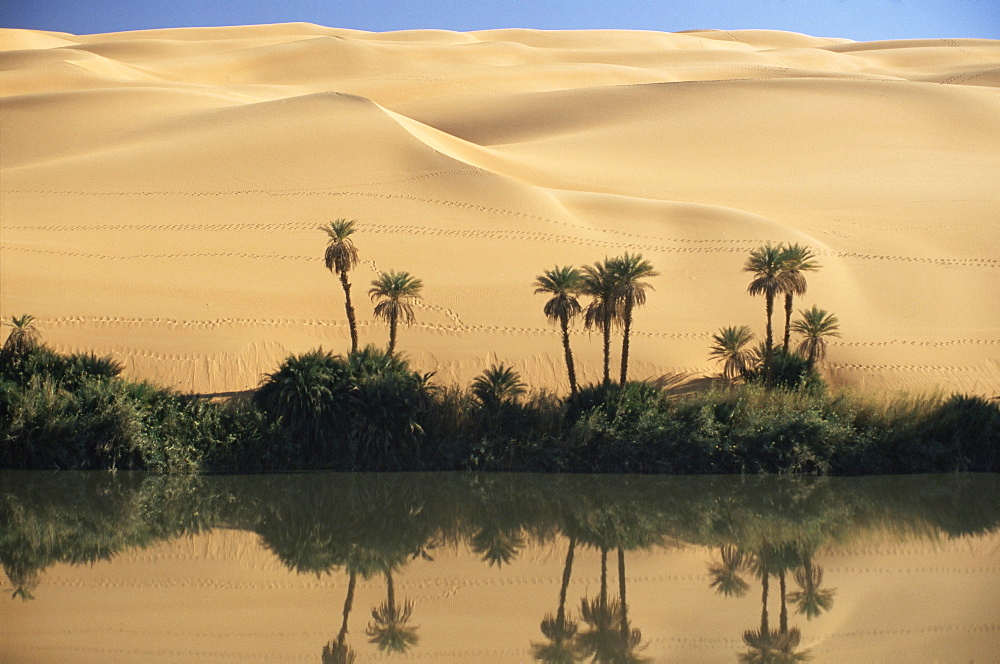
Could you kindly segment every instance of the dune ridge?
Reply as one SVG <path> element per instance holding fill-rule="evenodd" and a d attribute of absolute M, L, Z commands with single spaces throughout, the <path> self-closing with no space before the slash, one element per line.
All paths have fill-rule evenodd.
<path fill-rule="evenodd" d="M 0 37 L 0 317 L 33 313 L 46 340 L 59 350 L 83 349 L 115 355 L 132 375 L 203 393 L 248 389 L 288 353 L 316 346 L 342 351 L 350 344 L 339 283 L 324 269 L 322 223 L 341 217 L 357 219 L 362 263 L 351 277 L 363 343 L 386 343 L 387 330 L 374 320 L 365 292 L 379 269 L 407 269 L 426 283 L 416 326 L 401 329 L 398 347 L 442 382 L 465 382 L 494 360 L 513 363 L 532 387 L 568 390 L 557 330 L 546 324 L 531 281 L 552 264 L 585 264 L 627 251 L 643 253 L 659 271 L 648 304 L 636 313 L 630 375 L 640 378 L 715 373 L 707 354 L 711 334 L 724 325 L 747 324 L 763 335 L 763 302 L 745 295 L 744 257 L 763 242 L 800 242 L 814 247 L 822 264 L 796 308 L 818 304 L 839 316 L 844 336 L 831 344 L 825 372 L 833 382 L 869 389 L 952 390 L 1000 395 L 1000 194 L 1000 42 L 974 39 L 856 42 L 761 30 L 660 32 L 499 30 L 465 33 L 430 30 L 372 33 L 293 23 L 87 35 L 4 29 Z M 577 328 L 572 339 L 582 381 L 600 378 L 600 339 Z"/>

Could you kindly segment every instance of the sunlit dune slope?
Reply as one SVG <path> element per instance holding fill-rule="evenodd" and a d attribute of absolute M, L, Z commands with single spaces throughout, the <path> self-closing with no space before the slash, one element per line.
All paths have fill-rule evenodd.
<path fill-rule="evenodd" d="M 165 30 L 85 36 L 18 30 L 0 30 L 0 316 L 33 313 L 44 338 L 58 349 L 108 352 L 126 364 L 128 374 L 203 393 L 247 389 L 288 354 L 317 346 L 344 352 L 350 341 L 339 282 L 323 267 L 323 222 L 356 218 L 362 263 L 351 276 L 363 343 L 386 343 L 387 327 L 374 319 L 367 286 L 380 269 L 409 270 L 425 283 L 416 326 L 400 330 L 399 346 L 421 370 L 436 370 L 439 382 L 465 382 L 494 360 L 513 363 L 534 388 L 568 389 L 558 333 L 543 317 L 544 296 L 532 294 L 534 276 L 557 264 L 586 264 L 626 252 L 641 252 L 660 271 L 646 305 L 635 314 L 631 376 L 710 375 L 719 369 L 707 358 L 712 333 L 726 325 L 748 324 L 764 335 L 764 303 L 745 294 L 749 276 L 741 270 L 748 251 L 769 241 L 812 245 L 822 264 L 795 308 L 817 304 L 840 317 L 842 338 L 832 340 L 824 372 L 834 382 L 872 389 L 959 390 L 993 396 L 1000 388 L 1000 42 L 968 39 L 860 43 L 760 30 L 669 33 L 610 31 L 362 32 L 302 24 L 281 25 Z M 600 378 L 601 339 L 576 327 L 572 343 L 584 381 Z"/>

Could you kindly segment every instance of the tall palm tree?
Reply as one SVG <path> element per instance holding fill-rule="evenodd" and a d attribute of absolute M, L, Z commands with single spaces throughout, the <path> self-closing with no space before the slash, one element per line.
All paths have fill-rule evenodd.
<path fill-rule="evenodd" d="M 613 326 L 622 319 L 617 296 L 617 286 L 616 277 L 609 260 L 583 267 L 583 293 L 593 298 L 585 311 L 585 329 L 599 329 L 603 336 L 603 385 L 610 385 L 610 337 Z"/>
<path fill-rule="evenodd" d="M 795 243 L 786 246 L 783 251 L 783 268 L 787 282 L 787 289 L 784 294 L 785 320 L 783 344 L 782 348 L 787 353 L 789 348 L 790 330 L 790 323 L 793 305 L 793 296 L 805 294 L 807 287 L 807 283 L 803 272 L 818 270 L 820 266 L 815 260 L 815 255 L 810 247 Z"/>
<path fill-rule="evenodd" d="M 387 569 L 385 574 L 387 585 L 387 597 L 385 602 L 372 609 L 372 620 L 366 629 L 366 633 L 370 638 L 370 642 L 378 646 L 379 650 L 402 653 L 418 643 L 416 632 L 417 627 L 407 625 L 412 615 L 413 601 L 407 600 L 401 605 L 397 604 L 395 600 L 394 586 L 391 569 Z"/>
<path fill-rule="evenodd" d="M 798 351 L 804 355 L 811 367 L 826 356 L 827 337 L 840 337 L 839 324 L 837 317 L 814 305 L 810 310 L 800 310 L 800 318 L 794 321 L 791 325 L 792 330 L 803 337 L 798 346 Z"/>
<path fill-rule="evenodd" d="M 37 346 L 40 342 L 40 334 L 34 323 L 35 317 L 29 314 L 24 314 L 20 317 L 12 316 L 10 323 L 4 324 L 13 327 L 3 345 L 3 350 L 12 355 L 19 355 Z"/>
<path fill-rule="evenodd" d="M 732 326 L 722 328 L 719 333 L 713 335 L 714 344 L 710 350 L 710 357 L 724 363 L 723 368 L 723 376 L 731 381 L 746 372 L 754 360 L 754 351 L 747 346 L 753 341 L 754 335 L 748 325 L 738 327 Z"/>
<path fill-rule="evenodd" d="M 358 264 L 359 254 L 350 237 L 355 231 L 354 220 L 339 219 L 319 228 L 328 235 L 328 241 L 325 253 L 325 262 L 327 269 L 338 274 L 345 294 L 345 307 L 350 329 L 352 345 L 351 353 L 358 351 L 358 335 L 355 314 L 350 294 L 351 285 L 348 281 L 348 272 Z"/>
<path fill-rule="evenodd" d="M 569 582 L 571 575 L 576 543 L 576 537 L 571 535 L 569 539 L 569 546 L 565 561 L 559 596 L 559 605 L 555 615 L 549 614 L 543 619 L 540 628 L 544 636 L 548 639 L 548 643 L 532 643 L 532 651 L 535 659 L 550 664 L 570 664 L 580 660 L 581 656 L 577 651 L 573 640 L 578 630 L 577 622 L 571 620 L 567 620 L 565 606 Z"/>
<path fill-rule="evenodd" d="M 769 243 L 752 251 L 744 266 L 744 271 L 751 272 L 754 278 L 748 287 L 748 292 L 751 296 L 764 295 L 766 312 L 766 328 L 765 347 L 769 357 L 773 348 L 772 320 L 774 300 L 777 295 L 785 293 L 788 288 L 789 280 L 784 270 L 784 252 L 781 245 L 774 245 Z"/>
<path fill-rule="evenodd" d="M 583 275 L 573 266 L 557 266 L 536 277 L 534 294 L 543 293 L 553 296 L 544 304 L 544 312 L 549 321 L 559 323 L 561 328 L 564 353 L 570 382 L 571 393 L 575 394 L 577 390 L 576 374 L 570 345 L 569 322 L 583 311 L 577 297 L 583 289 Z"/>
<path fill-rule="evenodd" d="M 618 303 L 617 309 L 621 312 L 623 331 L 620 380 L 622 386 L 626 384 L 629 352 L 630 334 L 634 308 L 645 303 L 647 290 L 652 290 L 652 286 L 644 280 L 658 276 L 652 265 L 639 254 L 626 254 L 611 260 L 610 265 L 615 285 L 615 297 Z"/>
<path fill-rule="evenodd" d="M 343 618 L 341 627 L 336 640 L 330 642 L 323 647 L 322 658 L 323 664 L 352 664 L 356 658 L 356 652 L 346 644 L 346 637 L 348 629 L 348 618 L 353 605 L 357 576 L 357 571 L 351 566 L 349 574 L 349 583 L 343 610 Z"/>
<path fill-rule="evenodd" d="M 412 306 L 420 296 L 423 285 L 421 280 L 412 276 L 406 271 L 396 272 L 390 270 L 371 282 L 369 294 L 372 301 L 380 300 L 375 307 L 374 312 L 375 316 L 388 322 L 390 326 L 390 332 L 388 350 L 390 354 L 394 353 L 398 323 L 400 319 L 407 325 L 412 324 L 415 320 L 415 316 Z"/>

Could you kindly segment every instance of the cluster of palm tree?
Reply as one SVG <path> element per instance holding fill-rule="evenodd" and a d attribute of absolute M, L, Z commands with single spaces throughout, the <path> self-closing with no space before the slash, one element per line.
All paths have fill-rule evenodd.
<path fill-rule="evenodd" d="M 389 324 L 389 334 L 388 353 L 394 354 L 399 321 L 409 325 L 415 322 L 414 305 L 421 297 L 422 281 L 407 272 L 390 270 L 382 273 L 372 281 L 368 294 L 375 306 L 373 315 Z M 359 263 L 359 253 L 350 236 L 356 231 L 354 220 L 339 219 L 319 228 L 327 234 L 328 240 L 324 258 L 327 269 L 338 275 L 345 295 L 345 309 L 349 324 L 352 344 L 351 353 L 357 352 L 359 346 L 356 316 L 351 297 L 351 285 L 348 280 L 348 273 Z"/>
<path fill-rule="evenodd" d="M 791 332 L 795 332 L 800 338 L 796 351 L 811 369 L 825 358 L 828 337 L 839 337 L 839 322 L 836 316 L 814 305 L 809 309 L 800 310 L 798 319 L 792 320 L 794 297 L 802 295 L 807 291 L 806 273 L 820 269 L 813 250 L 797 243 L 766 244 L 752 251 L 743 268 L 754 276 L 747 290 L 751 296 L 764 296 L 766 317 L 765 338 L 757 348 L 750 347 L 756 337 L 750 327 L 745 325 L 724 327 L 714 335 L 709 357 L 723 363 L 723 376 L 732 381 L 758 367 L 767 375 L 776 352 L 772 323 L 775 299 L 784 296 L 784 327 L 781 352 L 787 355 L 790 351 Z"/>
<path fill-rule="evenodd" d="M 801 633 L 798 627 L 789 627 L 787 604 L 789 600 L 796 608 L 796 612 L 811 620 L 832 607 L 836 590 L 822 587 L 823 569 L 813 562 L 811 550 L 795 546 L 774 546 L 766 542 L 751 552 L 732 545 L 726 545 L 720 548 L 720 561 L 709 565 L 710 585 L 724 596 L 743 597 L 750 587 L 741 575 L 752 573 L 761 583 L 761 620 L 759 629 L 751 629 L 744 632 L 743 641 L 749 650 L 739 656 L 739 661 L 749 663 L 764 662 L 789 663 L 809 660 L 809 652 L 797 650 L 801 640 Z M 768 599 L 771 577 L 778 577 L 780 596 L 779 626 L 774 630 L 769 624 Z M 799 590 L 787 593 L 786 576 L 791 570 Z"/>
<path fill-rule="evenodd" d="M 578 269 L 571 266 L 557 266 L 538 276 L 535 281 L 535 293 L 549 294 L 550 298 L 545 304 L 543 311 L 551 322 L 559 324 L 571 390 L 575 394 L 578 388 L 576 373 L 570 343 L 569 329 L 574 319 L 582 315 L 585 329 L 601 331 L 603 341 L 603 381 L 606 386 L 611 383 L 610 372 L 611 334 L 614 329 L 622 329 L 620 382 L 623 386 L 627 380 L 630 336 L 634 309 L 646 303 L 647 291 L 653 288 L 646 280 L 659 275 L 651 264 L 639 254 L 625 254 L 619 257 L 611 258 Z M 578 301 L 581 296 L 591 297 L 590 303 L 585 307 Z"/>

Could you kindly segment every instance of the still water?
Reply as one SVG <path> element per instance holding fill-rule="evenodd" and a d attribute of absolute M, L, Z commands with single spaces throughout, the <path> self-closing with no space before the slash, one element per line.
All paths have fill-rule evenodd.
<path fill-rule="evenodd" d="M 130 473 L 6 473 L 0 473 L 0 557 L 6 577 L 0 603 L 0 661 L 7 662 L 286 662 L 419 661 L 434 662 L 793 662 L 987 662 L 1000 660 L 1000 475 L 972 475 L 848 478 L 595 476 L 436 474 L 377 475 L 309 474 L 242 477 L 169 477 Z"/>

